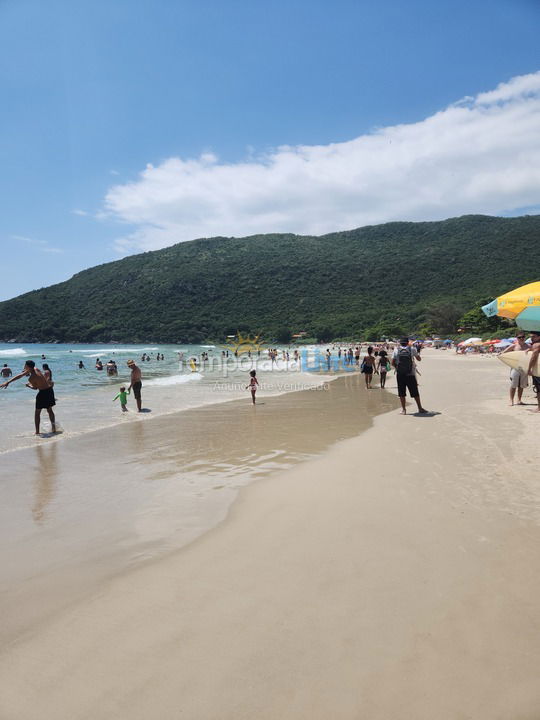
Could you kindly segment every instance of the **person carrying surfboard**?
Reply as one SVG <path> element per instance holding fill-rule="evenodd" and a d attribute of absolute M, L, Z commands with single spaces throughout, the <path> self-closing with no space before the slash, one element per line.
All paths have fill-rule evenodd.
<path fill-rule="evenodd" d="M 540 330 L 538 331 L 531 332 L 531 356 L 528 369 L 528 373 L 532 378 L 533 386 L 537 399 L 537 411 L 540 412 L 540 375 L 537 374 L 539 370 L 538 366 L 540 361 Z"/>
<path fill-rule="evenodd" d="M 517 389 L 518 400 L 517 405 L 525 405 L 522 401 L 523 390 L 528 386 L 528 379 L 527 372 L 519 368 L 512 368 L 510 374 L 510 406 L 514 406 L 514 400 Z M 511 351 L 527 351 L 529 347 L 525 341 L 525 333 L 521 330 L 516 336 L 516 338 L 514 342 L 502 351 L 501 355 Z"/>

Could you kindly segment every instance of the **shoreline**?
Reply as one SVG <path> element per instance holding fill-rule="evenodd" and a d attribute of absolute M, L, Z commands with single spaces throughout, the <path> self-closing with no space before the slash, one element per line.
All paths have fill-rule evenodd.
<path fill-rule="evenodd" d="M 132 404 L 130 412 L 123 414 L 110 404 L 111 396 L 117 393 L 119 386 L 129 384 L 129 377 L 101 377 L 104 382 L 83 387 L 84 393 L 92 394 L 92 397 L 84 397 L 80 387 L 75 386 L 75 392 L 65 392 L 67 388 L 57 381 L 55 385 L 57 425 L 60 431 L 56 434 L 44 429 L 36 438 L 32 428 L 34 401 L 26 391 L 23 397 L 16 398 L 19 402 L 7 408 L 18 418 L 16 435 L 4 435 L 0 441 L 12 443 L 16 437 L 23 444 L 12 446 L 0 447 L 0 456 L 34 447 L 42 441 L 53 442 L 65 441 L 80 437 L 92 432 L 108 431 L 130 423 L 152 420 L 205 406 L 243 400 L 247 370 L 214 376 L 208 372 L 188 372 L 184 367 L 180 372 L 143 376 L 143 403 L 151 404 L 152 408 L 145 407 L 142 414 L 137 413 Z M 276 397 L 292 392 L 317 389 L 341 376 L 341 374 L 330 374 L 293 368 L 287 369 L 277 366 L 268 374 L 264 359 L 257 370 L 264 379 L 262 390 L 269 397 Z M 81 409 L 80 400 L 93 403 L 94 413 Z M 50 425 L 46 413 L 42 413 L 42 427 Z M 23 404 L 27 419 L 21 420 Z M 7 396 L 12 403 L 16 399 Z M 175 406 L 170 409 L 169 401 Z M 88 426 L 88 422 L 97 424 Z M 67 417 L 62 413 L 67 410 Z"/>
<path fill-rule="evenodd" d="M 323 452 L 338 439 L 359 433 L 369 426 L 373 414 L 395 408 L 395 400 L 380 392 L 368 402 L 360 397 L 358 408 L 351 401 L 351 393 L 361 392 L 362 377 L 357 375 L 333 379 L 323 387 L 262 397 L 254 408 L 249 400 L 232 399 L 155 417 L 152 423 L 134 422 L 70 438 L 65 443 L 52 442 L 12 452 L 3 456 L 4 482 L 1 486 L 3 500 L 0 515 L 2 542 L 8 554 L 0 585 L 2 614 L 13 619 L 0 635 L 5 642 L 14 638 L 19 631 L 81 598 L 94 587 L 109 580 L 126 567 L 132 569 L 185 546 L 223 521 L 242 487 L 262 477 L 276 474 Z M 34 596 L 42 598 L 39 608 L 34 607 Z"/>
<path fill-rule="evenodd" d="M 540 488 L 532 464 L 536 450 L 537 415 L 504 406 L 502 374 L 484 363 L 469 363 L 465 375 L 461 359 L 426 356 L 421 381 L 422 403 L 439 414 L 427 418 L 395 412 L 378 415 L 367 431 L 332 445 L 325 453 L 244 487 L 222 523 L 179 550 L 134 569 L 127 568 L 82 601 L 45 622 L 0 653 L 1 707 L 10 720 L 28 719 L 37 706 L 45 720 L 108 718 L 188 717 L 204 719 L 354 719 L 386 720 L 390 717 L 491 720 L 535 716 L 540 705 L 536 668 L 540 656 L 538 595 L 540 583 L 532 572 L 540 553 Z"/>

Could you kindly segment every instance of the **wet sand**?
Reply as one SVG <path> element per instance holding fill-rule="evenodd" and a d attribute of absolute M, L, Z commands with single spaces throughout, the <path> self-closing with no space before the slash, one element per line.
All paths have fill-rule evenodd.
<path fill-rule="evenodd" d="M 538 414 L 506 406 L 507 372 L 492 358 L 460 358 L 444 353 L 427 353 L 422 367 L 421 390 L 425 406 L 439 414 L 426 417 L 391 412 L 377 416 L 373 426 L 282 472 L 268 473 L 240 493 L 225 522 L 184 548 L 115 575 L 78 601 L 5 644 L 0 655 L 0 716 L 12 720 L 40 718 L 174 719 L 340 719 L 481 720 L 535 718 L 540 714 L 538 668 L 540 661 L 540 582 L 535 571 L 540 558 L 540 482 L 538 474 Z M 336 418 L 328 395 L 327 411 L 307 413 L 335 430 Z M 372 389 L 366 402 L 371 403 L 385 394 Z"/>
<path fill-rule="evenodd" d="M 3 480 L 0 485 L 0 542 L 5 552 L 0 581 L 0 641 L 11 641 L 52 614 L 93 592 L 101 583 L 122 571 L 153 560 L 181 547 L 222 521 L 240 488 L 261 477 L 284 470 L 321 453 L 337 441 L 357 435 L 369 427 L 375 415 L 396 408 L 397 400 L 379 391 L 369 396 L 362 392 L 362 379 L 357 373 L 313 389 L 276 396 L 261 395 L 255 408 L 246 392 L 246 400 L 203 406 L 163 417 L 152 418 L 55 442 L 41 441 L 39 446 L 2 455 Z"/>

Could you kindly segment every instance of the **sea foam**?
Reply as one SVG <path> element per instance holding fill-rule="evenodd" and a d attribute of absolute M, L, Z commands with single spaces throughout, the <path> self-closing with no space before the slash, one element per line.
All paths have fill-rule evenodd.
<path fill-rule="evenodd" d="M 0 349 L 0 357 L 14 357 L 25 356 L 29 354 L 22 348 L 14 348 L 12 349 Z"/>
<path fill-rule="evenodd" d="M 144 352 L 157 350 L 160 348 L 153 346 L 139 348 L 135 347 L 128 348 L 118 347 L 105 347 L 97 349 L 86 348 L 82 349 L 75 348 L 73 352 L 81 354 L 92 353 L 92 355 L 85 355 L 88 357 L 99 357 L 110 354 L 119 353 L 130 353 L 135 354 L 140 352 Z"/>
<path fill-rule="evenodd" d="M 202 375 L 196 371 L 189 374 L 175 375 L 158 378 L 154 378 L 148 381 L 144 381 L 144 385 L 168 386 L 186 383 L 188 382 L 202 379 Z"/>

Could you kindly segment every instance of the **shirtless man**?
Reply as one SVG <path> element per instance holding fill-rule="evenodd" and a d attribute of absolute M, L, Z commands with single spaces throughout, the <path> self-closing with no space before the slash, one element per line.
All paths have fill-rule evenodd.
<path fill-rule="evenodd" d="M 528 369 L 528 375 L 532 376 L 533 387 L 537 397 L 538 412 L 540 412 L 540 376 L 533 374 L 534 369 L 539 359 L 540 353 L 540 331 L 536 332 L 531 332 L 531 345 L 532 351 Z"/>
<path fill-rule="evenodd" d="M 128 392 L 129 394 L 132 388 L 134 395 L 139 413 L 142 409 L 141 391 L 142 385 L 142 376 L 140 368 L 136 365 L 134 360 L 128 360 L 127 364 L 131 371 L 130 386 L 129 384 Z"/>
<path fill-rule="evenodd" d="M 23 372 L 15 376 L 8 381 L 0 385 L 0 388 L 6 388 L 11 383 L 23 377 L 28 377 L 27 387 L 37 390 L 35 416 L 35 434 L 39 435 L 41 413 L 42 409 L 46 409 L 50 419 L 53 433 L 56 433 L 55 415 L 52 408 L 55 404 L 55 400 L 54 391 L 51 385 L 44 375 L 35 366 L 34 361 L 28 360 L 25 364 Z"/>
<path fill-rule="evenodd" d="M 512 369 L 510 373 L 510 400 L 509 405 L 514 406 L 514 398 L 517 390 L 518 400 L 517 405 L 525 405 L 522 401 L 523 390 L 528 386 L 528 380 L 527 373 L 520 369 Z M 501 354 L 512 351 L 527 351 L 530 347 L 525 341 L 525 331 L 519 331 L 514 342 L 505 349 Z"/>
<path fill-rule="evenodd" d="M 4 364 L 3 368 L 0 370 L 0 374 L 3 378 L 7 378 L 11 376 L 12 375 L 12 371 L 11 370 L 7 364 Z"/>

